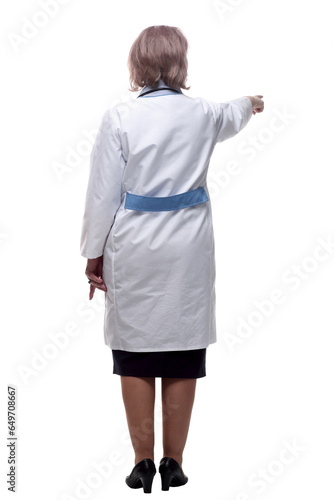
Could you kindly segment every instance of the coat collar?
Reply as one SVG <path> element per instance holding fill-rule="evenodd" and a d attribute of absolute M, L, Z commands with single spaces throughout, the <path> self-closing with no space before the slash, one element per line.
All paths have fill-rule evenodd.
<path fill-rule="evenodd" d="M 154 92 L 162 90 L 167 90 L 169 94 L 170 93 L 180 93 L 182 94 L 181 88 L 178 87 L 174 88 L 169 86 L 161 79 L 159 79 L 158 86 L 154 87 L 150 85 L 146 85 L 141 91 L 137 98 Z"/>

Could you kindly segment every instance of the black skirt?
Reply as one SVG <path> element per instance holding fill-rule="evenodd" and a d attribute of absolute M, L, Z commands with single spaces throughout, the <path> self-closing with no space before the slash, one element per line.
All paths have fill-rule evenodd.
<path fill-rule="evenodd" d="M 200 349 L 176 351 L 138 352 L 132 352 L 112 349 L 113 361 L 113 373 L 124 376 L 145 377 L 159 377 L 182 378 L 200 378 L 206 376 L 206 348 Z"/>

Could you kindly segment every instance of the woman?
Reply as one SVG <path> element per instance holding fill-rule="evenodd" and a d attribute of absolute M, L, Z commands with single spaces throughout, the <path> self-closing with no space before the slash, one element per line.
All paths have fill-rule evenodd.
<path fill-rule="evenodd" d="M 156 470 L 154 462 L 154 425 L 155 377 L 161 377 L 162 404 L 164 409 L 163 428 L 163 456 L 159 465 L 163 490 L 186 484 L 188 480 L 182 469 L 183 454 L 189 427 L 197 379 L 206 376 L 206 348 L 216 341 L 215 302 L 215 253 L 210 198 L 206 183 L 207 169 L 215 144 L 234 136 L 245 127 L 252 115 L 263 110 L 262 96 L 246 96 L 224 103 L 186 96 L 181 89 L 186 89 L 188 43 L 181 30 L 175 27 L 161 25 L 145 28 L 132 45 L 128 61 L 131 91 L 141 90 L 137 98 L 118 104 L 107 110 L 103 116 L 92 152 L 81 239 L 81 255 L 87 258 L 86 274 L 90 284 L 89 300 L 93 298 L 95 288 L 105 292 L 104 338 L 113 355 L 113 373 L 120 376 L 122 393 L 130 435 L 135 455 L 135 466 L 125 482 L 128 486 L 150 492 Z"/>

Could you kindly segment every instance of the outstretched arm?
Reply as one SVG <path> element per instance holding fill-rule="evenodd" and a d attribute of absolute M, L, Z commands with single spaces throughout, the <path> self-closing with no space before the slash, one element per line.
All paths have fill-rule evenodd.
<path fill-rule="evenodd" d="M 255 95 L 257 96 L 245 96 L 225 102 L 218 103 L 214 102 L 210 102 L 213 110 L 216 129 L 216 142 L 222 142 L 233 137 L 241 131 L 246 126 L 253 114 L 263 111 L 264 105 L 261 96 Z"/>

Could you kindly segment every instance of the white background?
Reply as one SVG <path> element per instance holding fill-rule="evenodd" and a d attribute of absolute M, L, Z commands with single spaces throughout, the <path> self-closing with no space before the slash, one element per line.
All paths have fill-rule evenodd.
<path fill-rule="evenodd" d="M 145 27 L 156 24 L 179 26 L 189 40 L 189 96 L 200 96 L 221 102 L 245 95 L 264 95 L 265 111 L 254 116 L 240 135 L 215 147 L 207 179 L 212 200 L 216 246 L 217 342 L 207 349 L 207 376 L 199 380 L 182 466 L 190 481 L 181 488 L 171 488 L 169 495 L 216 500 L 253 500 L 259 497 L 269 500 L 329 498 L 333 496 L 333 300 L 334 296 L 333 161 L 333 32 L 330 2 L 235 0 L 217 3 L 201 0 L 135 1 L 63 0 L 56 13 L 42 15 L 46 1 L 21 1 L 1 3 L 2 60 L 1 123 L 2 150 L 0 234 L 1 292 L 1 495 L 7 493 L 7 384 L 17 387 L 17 499 L 54 500 L 132 498 L 143 494 L 127 487 L 124 481 L 134 464 L 118 376 L 112 374 L 112 354 L 103 339 L 104 292 L 96 291 L 93 301 L 88 301 L 89 287 L 84 273 L 86 261 L 78 251 L 92 141 L 88 141 L 108 106 L 139 95 L 128 91 L 127 55 L 134 40 Z M 156 378 L 156 466 L 162 457 L 160 387 L 161 379 Z M 279 290 L 284 303 L 272 305 L 265 317 L 253 302 L 271 300 L 274 288 Z M 115 461 L 105 478 L 96 472 L 96 464 Z M 153 484 L 153 495 L 162 495 L 158 473 Z M 235 176 L 227 172 L 232 161 L 239 167 Z M 242 338 L 238 327 L 242 319 L 248 327 Z M 320 241 L 329 241 L 329 246 L 318 253 Z M 57 348 L 55 336 L 68 344 Z M 286 450 L 287 443 L 296 448 L 295 455 Z M 78 151 L 71 164 L 69 152 Z"/>

